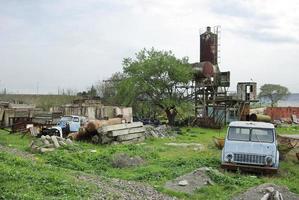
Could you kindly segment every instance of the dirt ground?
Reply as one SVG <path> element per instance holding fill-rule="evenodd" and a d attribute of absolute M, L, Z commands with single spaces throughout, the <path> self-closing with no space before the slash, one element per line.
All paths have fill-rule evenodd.
<path fill-rule="evenodd" d="M 191 194 L 197 190 L 198 189 L 212 183 L 212 182 L 207 174 L 206 175 L 207 170 L 210 170 L 207 168 L 200 168 L 192 172 L 176 178 L 176 179 L 169 181 L 165 184 L 165 188 L 170 190 L 182 192 L 186 193 Z M 183 186 L 179 185 L 179 182 L 184 180 L 187 181 L 188 184 Z"/>
<path fill-rule="evenodd" d="M 143 183 L 128 181 L 117 179 L 112 179 L 102 178 L 95 176 L 83 174 L 78 175 L 78 179 L 90 182 L 96 184 L 99 189 L 99 191 L 93 195 L 92 199 L 97 200 L 115 199 L 130 200 L 175 200 L 178 198 L 170 197 L 155 190 L 154 188 Z"/>
<path fill-rule="evenodd" d="M 273 184 L 267 183 L 251 188 L 244 193 L 239 195 L 232 199 L 235 200 L 258 200 L 262 198 L 266 193 L 266 188 L 269 187 L 273 187 L 273 188 L 281 193 L 284 200 L 297 200 L 299 199 L 299 195 L 293 193 L 289 191 L 287 187 L 279 186 Z"/>

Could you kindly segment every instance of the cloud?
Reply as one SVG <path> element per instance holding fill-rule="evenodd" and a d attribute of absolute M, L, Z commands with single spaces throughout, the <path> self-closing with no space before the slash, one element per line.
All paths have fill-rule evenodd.
<path fill-rule="evenodd" d="M 298 15 L 289 14 L 290 10 L 290 4 L 287 4 L 281 1 L 276 0 L 272 1 L 264 0 L 266 1 L 228 0 L 221 1 L 215 1 L 209 5 L 209 10 L 220 17 L 224 17 L 223 21 L 227 19 L 228 23 L 225 23 L 231 32 L 260 42 L 287 43 L 291 44 L 295 44 L 299 42 L 299 37 L 296 33 L 298 30 L 298 26 L 295 24 L 299 21 Z"/>

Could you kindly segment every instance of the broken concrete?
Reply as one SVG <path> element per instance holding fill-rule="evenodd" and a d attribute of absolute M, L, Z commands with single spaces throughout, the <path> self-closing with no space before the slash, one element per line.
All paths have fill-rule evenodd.
<path fill-rule="evenodd" d="M 233 200 L 245 200 L 243 199 L 250 200 L 276 200 L 297 200 L 299 199 L 299 195 L 293 193 L 289 191 L 287 187 L 283 186 L 278 186 L 271 183 L 264 183 L 266 184 L 259 185 L 259 186 L 248 189 L 245 193 L 239 195 L 233 198 Z"/>

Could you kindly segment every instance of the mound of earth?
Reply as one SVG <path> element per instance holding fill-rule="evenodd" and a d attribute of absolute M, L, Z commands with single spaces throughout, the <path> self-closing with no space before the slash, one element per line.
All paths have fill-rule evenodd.
<path fill-rule="evenodd" d="M 233 200 L 261 200 L 259 199 L 268 200 L 297 200 L 299 199 L 299 195 L 293 193 L 289 191 L 287 187 L 282 186 L 278 186 L 274 184 L 268 183 L 264 183 L 266 184 L 259 185 L 259 186 L 248 189 L 245 193 L 241 194 L 238 196 L 233 198 Z M 271 193 L 280 193 L 281 195 L 281 197 L 273 197 L 276 195 L 271 195 Z"/>
<path fill-rule="evenodd" d="M 144 164 L 145 161 L 139 156 L 135 156 L 131 157 L 128 155 L 124 153 L 116 153 L 118 154 L 114 154 L 112 160 L 112 166 L 116 168 L 120 168 L 133 167 L 138 166 Z"/>
<path fill-rule="evenodd" d="M 176 179 L 166 182 L 165 187 L 164 185 L 165 188 L 170 190 L 182 192 L 186 193 L 191 194 L 196 190 L 200 188 L 213 183 L 209 177 L 207 173 L 210 169 L 205 167 L 201 168 L 200 168 L 192 172 L 181 176 L 176 178 Z"/>
<path fill-rule="evenodd" d="M 129 181 L 117 179 L 111 179 L 103 178 L 96 176 L 84 174 L 83 173 L 78 176 L 79 180 L 81 180 L 96 184 L 99 190 L 93 195 L 91 199 L 96 200 L 118 199 L 125 200 L 177 200 L 177 198 L 168 196 L 159 192 L 152 187 L 146 184 L 133 181 Z"/>

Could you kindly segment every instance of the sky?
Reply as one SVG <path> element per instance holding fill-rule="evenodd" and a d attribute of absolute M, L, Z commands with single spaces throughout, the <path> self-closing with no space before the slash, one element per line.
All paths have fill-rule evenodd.
<path fill-rule="evenodd" d="M 199 58 L 199 32 L 205 30 L 206 26 L 221 26 L 220 43 L 220 71 L 231 71 L 231 91 L 236 91 L 236 82 L 251 81 L 256 81 L 259 87 L 264 83 L 280 84 L 289 88 L 291 92 L 299 92 L 299 4 L 297 0 L 180 0 L 57 0 L 0 0 L 0 90 L 6 87 L 9 92 L 20 93 L 48 93 L 57 94 L 58 90 L 71 88 L 77 91 L 84 90 L 98 81 L 108 79 L 113 73 L 122 71 L 122 59 L 129 57 L 134 57 L 135 53 L 144 48 L 149 48 L 153 47 L 159 50 L 171 50 L 179 58 L 187 56 L 191 62 L 197 62 Z"/>

